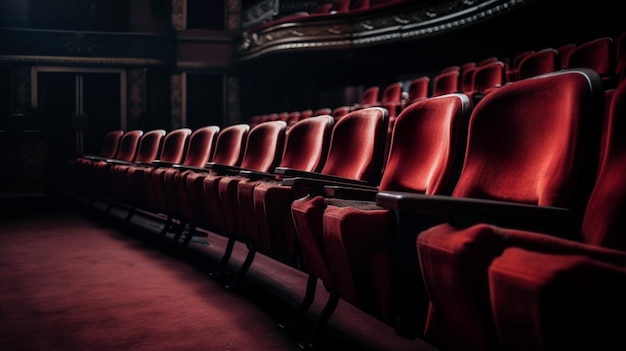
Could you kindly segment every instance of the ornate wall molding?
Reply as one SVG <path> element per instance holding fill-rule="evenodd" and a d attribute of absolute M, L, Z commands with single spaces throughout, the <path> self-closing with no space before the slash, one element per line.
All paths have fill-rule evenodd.
<path fill-rule="evenodd" d="M 172 27 L 177 30 L 182 30 L 186 29 L 186 0 L 172 0 L 172 17 L 171 21 L 172 23 Z"/>
<path fill-rule="evenodd" d="M 146 86 L 147 82 L 145 69 L 134 68 L 128 70 L 127 76 L 128 76 L 127 84 L 128 88 L 128 116 L 133 123 L 139 121 L 142 115 L 146 110 Z"/>
<path fill-rule="evenodd" d="M 451 0 L 443 2 L 436 2 L 431 5 L 415 4 L 411 3 L 391 8 L 386 11 L 365 11 L 354 14 L 343 14 L 299 17 L 287 22 L 277 20 L 275 25 L 264 26 L 259 31 L 244 31 L 236 46 L 235 59 L 240 61 L 279 51 L 333 48 L 357 47 L 399 40 L 415 39 L 460 28 L 501 14 L 512 9 L 531 2 L 535 0 Z"/>
<path fill-rule="evenodd" d="M 171 77 L 171 117 L 170 121 L 171 125 L 171 129 L 175 129 L 179 128 L 184 125 L 185 105 L 185 101 L 184 97 L 185 93 L 185 77 L 183 72 L 178 74 L 173 74 Z"/>
<path fill-rule="evenodd" d="M 0 42 L 4 43 L 0 49 L 0 62 L 7 62 L 41 64 L 63 64 L 67 63 L 76 64 L 83 64 L 139 66 L 152 66 L 173 65 L 176 60 L 176 38 L 172 36 L 140 33 L 102 32 L 86 32 L 7 28 L 0 28 Z"/>
<path fill-rule="evenodd" d="M 233 32 L 237 32 L 241 31 L 242 18 L 241 13 L 242 15 L 242 7 L 241 0 L 227 0 L 227 7 L 226 30 Z"/>

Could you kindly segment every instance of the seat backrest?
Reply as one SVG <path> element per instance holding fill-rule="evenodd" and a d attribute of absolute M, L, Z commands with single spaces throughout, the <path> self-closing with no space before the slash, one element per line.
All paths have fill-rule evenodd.
<path fill-rule="evenodd" d="M 460 66 L 459 73 L 459 80 L 458 87 L 461 92 L 468 92 L 473 90 L 473 80 L 474 72 L 477 66 L 476 62 L 472 61 L 468 61 Z"/>
<path fill-rule="evenodd" d="M 408 92 L 408 97 L 406 103 L 409 104 L 416 101 L 427 98 L 429 97 L 429 93 L 430 77 L 426 76 L 421 76 L 416 78 L 415 78 L 409 83 Z"/>
<path fill-rule="evenodd" d="M 378 101 L 378 96 L 380 88 L 377 86 L 371 86 L 363 91 L 360 102 L 360 105 L 364 107 L 371 106 L 377 103 Z"/>
<path fill-rule="evenodd" d="M 144 133 L 142 130 L 132 130 L 124 133 L 120 141 L 120 144 L 118 152 L 116 155 L 115 159 L 122 161 L 127 161 L 129 162 L 133 160 L 138 149 L 139 143 Z"/>
<path fill-rule="evenodd" d="M 553 72 L 560 69 L 559 64 L 559 55 L 556 49 L 550 48 L 546 48 L 544 49 L 526 56 L 519 64 L 517 71 L 517 79 L 523 79 L 532 77 L 547 73 Z"/>
<path fill-rule="evenodd" d="M 348 106 L 341 106 L 334 108 L 331 113 L 331 114 L 336 120 L 340 120 L 342 118 L 351 111 L 351 108 Z"/>
<path fill-rule="evenodd" d="M 433 77 L 433 85 L 432 92 L 431 96 L 438 96 L 446 94 L 454 93 L 459 91 L 459 80 L 460 74 L 459 70 L 455 70 L 451 69 L 440 73 Z"/>
<path fill-rule="evenodd" d="M 613 93 L 609 109 L 606 136 L 598 176 L 588 202 L 582 226 L 581 240 L 591 244 L 622 250 L 626 250 L 626 222 L 623 218 L 626 208 L 626 180 L 624 176 L 626 169 L 626 141 L 624 137 L 626 130 L 626 82 L 622 81 Z"/>
<path fill-rule="evenodd" d="M 222 129 L 218 135 L 214 152 L 211 158 L 211 162 L 213 162 L 224 165 L 233 166 L 239 165 L 246 145 L 247 136 L 250 130 L 250 126 L 246 124 L 235 124 Z"/>
<path fill-rule="evenodd" d="M 405 191 L 429 194 L 450 194 L 463 160 L 467 129 L 471 106 L 469 98 L 464 94 L 454 93 L 415 102 L 404 109 L 396 119 L 394 126 L 387 163 L 379 186 L 379 190 L 396 191 Z"/>
<path fill-rule="evenodd" d="M 290 118 L 289 117 L 290 113 L 285 111 L 278 113 L 278 117 L 277 120 L 286 121 Z"/>
<path fill-rule="evenodd" d="M 589 68 L 595 70 L 604 79 L 607 84 L 613 84 L 615 81 L 615 51 L 613 38 L 609 37 L 602 37 L 577 45 L 570 55 L 568 63 L 568 68 Z"/>
<path fill-rule="evenodd" d="M 503 61 L 493 61 L 482 65 L 478 66 L 474 72 L 473 85 L 473 91 L 481 93 L 488 93 L 493 89 L 502 86 L 505 82 L 505 69 Z"/>
<path fill-rule="evenodd" d="M 102 141 L 101 148 L 98 156 L 113 159 L 111 158 L 115 158 L 117 153 L 119 149 L 121 139 L 124 133 L 124 130 L 116 130 L 107 132 Z"/>
<path fill-rule="evenodd" d="M 290 126 L 294 124 L 299 121 L 302 117 L 301 118 L 301 113 L 298 111 L 293 111 L 289 113 L 288 117 L 285 121 L 287 122 L 288 126 Z"/>
<path fill-rule="evenodd" d="M 133 161 L 136 162 L 142 162 L 149 163 L 155 160 L 159 155 L 161 149 L 161 145 L 165 135 L 166 135 L 166 131 L 162 129 L 155 129 L 144 133 L 140 140 L 137 152 Z"/>
<path fill-rule="evenodd" d="M 402 91 L 403 87 L 401 82 L 395 82 L 386 86 L 382 94 L 381 99 L 381 103 L 398 103 L 401 101 Z"/>
<path fill-rule="evenodd" d="M 270 121 L 261 124 L 251 129 L 248 134 L 244 153 L 240 165 L 241 168 L 264 172 L 270 172 L 275 168 L 282 153 L 287 125 L 286 121 Z"/>
<path fill-rule="evenodd" d="M 180 128 L 168 132 L 163 138 L 161 145 L 161 149 L 159 153 L 158 158 L 160 161 L 172 163 L 182 163 L 188 145 L 188 141 L 191 134 L 192 130 L 188 128 Z"/>
<path fill-rule="evenodd" d="M 445 67 L 438 72 L 438 74 L 450 71 L 461 71 L 462 69 L 462 67 L 458 65 L 453 65 Z M 471 63 L 467 63 L 461 66 L 466 66 L 464 65 L 469 64 Z M 472 61 L 471 64 L 475 65 L 474 61 L 473 63 Z"/>
<path fill-rule="evenodd" d="M 494 56 L 488 56 L 490 57 L 486 57 L 478 61 L 476 65 L 477 67 L 492 63 L 492 62 L 499 61 L 498 57 Z"/>
<path fill-rule="evenodd" d="M 333 112 L 331 108 L 319 108 L 313 112 L 313 116 L 326 115 L 332 115 L 332 111 Z"/>
<path fill-rule="evenodd" d="M 299 119 L 305 119 L 310 117 L 313 116 L 314 111 L 312 109 L 308 109 L 306 110 L 300 111 L 300 115 Z"/>
<path fill-rule="evenodd" d="M 203 167 L 210 159 L 215 148 L 217 139 L 220 129 L 218 126 L 206 126 L 195 130 L 189 137 L 188 147 L 182 165 L 196 167 Z"/>
<path fill-rule="evenodd" d="M 512 81 L 520 79 L 518 73 L 519 71 L 519 67 L 522 60 L 527 57 L 535 53 L 535 50 L 526 50 L 515 55 L 511 61 L 506 73 L 506 81 Z"/>
<path fill-rule="evenodd" d="M 314 116 L 300 121 L 295 124 L 288 130 L 286 134 L 284 151 L 280 162 L 278 166 L 310 172 L 319 172 L 323 166 L 328 150 L 331 134 L 335 121 L 333 117 L 329 115 L 323 115 L 321 116 Z"/>
<path fill-rule="evenodd" d="M 387 133 L 388 113 L 386 109 L 378 107 L 371 107 L 353 111 L 347 114 L 337 121 L 333 129 L 328 155 L 321 173 L 347 178 L 366 181 L 372 184 L 377 184 L 380 179 L 386 137 Z"/>
<path fill-rule="evenodd" d="M 263 115 L 255 115 L 251 117 L 248 124 L 251 126 L 254 126 L 260 123 L 261 123 L 262 119 L 264 118 Z"/>
<path fill-rule="evenodd" d="M 454 196 L 512 201 L 520 203 L 544 206 L 558 206 L 572 209 L 574 213 L 581 214 L 581 208 L 572 208 L 585 203 L 595 176 L 602 114 L 603 88 L 599 75 L 590 69 L 563 70 L 529 79 L 509 83 L 485 96 L 474 108 L 469 124 L 468 139 L 463 169 L 453 192 Z"/>
<path fill-rule="evenodd" d="M 576 47 L 576 45 L 572 43 L 568 44 L 566 44 L 561 46 L 556 49 L 559 54 L 559 69 L 564 69 L 568 68 L 569 61 L 569 57 Z"/>

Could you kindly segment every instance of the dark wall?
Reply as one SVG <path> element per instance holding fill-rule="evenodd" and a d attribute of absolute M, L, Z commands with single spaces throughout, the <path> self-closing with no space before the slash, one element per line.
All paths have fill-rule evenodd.
<path fill-rule="evenodd" d="M 58 29 L 92 30 L 96 29 L 122 31 L 128 27 L 128 2 L 123 0 L 84 0 L 80 1 L 70 0 L 29 0 L 29 13 L 30 27 L 35 28 Z"/>

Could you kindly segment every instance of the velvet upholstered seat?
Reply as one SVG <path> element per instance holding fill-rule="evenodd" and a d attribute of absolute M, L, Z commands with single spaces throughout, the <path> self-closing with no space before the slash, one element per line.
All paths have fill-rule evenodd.
<path fill-rule="evenodd" d="M 602 135 L 599 169 L 580 226 L 564 229 L 563 238 L 555 237 L 551 231 L 534 231 L 515 229 L 483 223 L 460 229 L 445 223 L 422 233 L 418 238 L 417 244 L 428 288 L 433 298 L 433 304 L 442 338 L 452 333 L 460 339 L 455 348 L 460 349 L 463 342 L 471 342 L 494 350 L 553 349 L 619 349 L 625 345 L 621 335 L 624 324 L 618 316 L 623 312 L 624 271 L 623 263 L 626 258 L 626 224 L 622 218 L 626 204 L 626 184 L 624 180 L 626 149 L 624 135 L 626 131 L 626 84 L 621 83 L 610 100 Z M 457 332 L 461 325 L 469 334 Z"/>
<path fill-rule="evenodd" d="M 201 211 L 193 214 L 201 217 L 193 219 L 196 223 L 200 223 L 212 232 L 227 237 L 229 242 L 223 254 L 222 262 L 226 262 L 230 256 L 235 242 L 238 224 L 230 214 L 232 213 L 231 206 L 235 206 L 237 202 L 237 184 L 247 179 L 238 175 L 241 170 L 248 170 L 262 172 L 269 172 L 275 168 L 278 163 L 284 147 L 284 139 L 288 124 L 284 121 L 268 121 L 250 129 L 247 136 L 241 162 L 237 165 L 226 165 L 211 163 L 207 165 L 213 172 L 207 172 L 199 179 L 194 180 L 195 184 L 188 182 L 188 194 L 198 191 L 191 199 L 191 207 L 201 207 Z M 182 246 L 186 247 L 195 232 L 191 231 L 185 239 Z"/>
<path fill-rule="evenodd" d="M 203 197 L 203 180 L 210 174 L 216 174 L 216 171 L 208 167 L 209 162 L 198 165 L 173 165 L 180 171 L 174 174 L 171 180 L 174 184 L 172 190 L 176 195 L 168 197 L 172 201 L 168 206 L 168 214 L 180 224 L 173 241 L 174 243 L 182 236 L 185 227 L 189 227 L 189 232 L 194 232 L 197 226 L 207 227 L 205 207 L 206 207 Z M 215 143 L 215 147 L 209 159 L 210 164 L 216 164 L 222 167 L 239 166 L 243 156 L 250 128 L 249 124 L 234 124 L 220 130 Z"/>
<path fill-rule="evenodd" d="M 361 188 L 340 186 L 327 187 L 324 194 L 307 196 L 292 203 L 292 213 L 305 260 L 307 271 L 320 279 L 333 294 L 390 325 L 394 325 L 389 294 L 379 294 L 384 290 L 368 283 L 372 281 L 366 277 L 367 272 L 374 274 L 390 269 L 390 258 L 385 255 L 361 255 L 361 251 L 366 252 L 376 246 L 386 247 L 385 241 L 370 242 L 371 234 L 391 230 L 393 223 L 392 213 L 374 204 L 377 191 L 386 190 L 408 191 L 430 194 L 449 194 L 457 176 L 464 153 L 466 131 L 470 107 L 469 97 L 458 93 L 435 97 L 414 103 L 403 110 L 396 122 L 386 167 L 379 185 Z M 332 235 L 342 236 L 343 245 L 352 249 L 350 257 L 335 256 L 334 247 L 328 245 Z M 353 272 L 355 276 L 345 277 L 349 272 Z M 380 281 L 381 287 L 390 282 Z"/>
<path fill-rule="evenodd" d="M 281 262 L 296 266 L 299 258 L 299 251 L 296 238 L 292 228 L 289 210 L 290 203 L 296 195 L 286 187 L 281 187 L 282 175 L 273 172 L 259 172 L 247 170 L 240 172 L 240 176 L 248 179 L 238 183 L 237 196 L 237 204 L 231 203 L 228 209 L 234 221 L 238 221 L 236 237 L 248 246 L 248 255 L 237 275 L 230 285 L 234 287 L 247 271 L 257 251 L 261 252 Z M 328 152 L 332 130 L 335 122 L 333 117 L 328 115 L 310 117 L 295 124 L 287 131 L 284 150 L 278 168 L 296 170 L 304 172 L 317 172 L 321 171 Z M 255 206 L 258 202 L 261 206 Z"/>
<path fill-rule="evenodd" d="M 147 180 L 146 190 L 147 200 L 150 210 L 159 213 L 167 215 L 166 224 L 162 230 L 169 230 L 174 219 L 174 214 L 178 213 L 179 198 L 176 185 L 176 179 L 179 174 L 184 171 L 180 166 L 200 167 L 204 166 L 210 159 L 214 152 L 217 138 L 220 128 L 217 126 L 205 126 L 193 131 L 189 137 L 183 160 L 180 162 L 169 164 L 160 163 L 163 166 L 151 172 L 152 180 Z"/>
<path fill-rule="evenodd" d="M 477 282 L 471 279 L 473 266 L 468 264 L 452 268 L 457 256 L 451 256 L 448 264 L 441 249 L 445 239 L 450 239 L 450 251 L 454 251 L 455 235 L 440 235 L 430 250 L 422 246 L 419 250 L 419 266 L 416 243 L 427 243 L 423 231 L 443 222 L 451 228 L 463 228 L 479 222 L 505 225 L 510 227 L 550 231 L 555 235 L 565 235 L 568 229 L 577 228 L 596 173 L 603 112 L 602 105 L 604 93 L 600 76 L 594 70 L 576 70 L 564 70 L 510 83 L 490 93 L 475 106 L 470 121 L 466 154 L 462 171 L 451 196 L 427 196 L 397 192 L 382 192 L 377 195 L 377 204 L 394 211 L 398 231 L 392 238 L 392 254 L 394 258 L 390 293 L 401 308 L 399 318 L 406 312 L 423 318 L 429 313 L 424 336 L 443 349 L 491 349 L 492 343 L 484 338 L 481 323 L 456 323 L 457 320 L 469 321 L 474 314 L 471 306 L 464 310 L 455 300 Z M 482 260 L 482 256 L 473 256 L 478 260 Z M 352 251 L 347 247 L 346 256 Z M 460 279 L 452 279 L 456 273 Z M 389 235 L 381 232 L 379 236 Z"/>

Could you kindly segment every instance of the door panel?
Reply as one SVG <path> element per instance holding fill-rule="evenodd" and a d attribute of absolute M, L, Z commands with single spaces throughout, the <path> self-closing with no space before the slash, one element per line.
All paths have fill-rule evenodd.
<path fill-rule="evenodd" d="M 120 113 L 120 78 L 119 74 L 104 73 L 85 73 L 83 76 L 82 106 L 83 112 L 86 118 L 86 126 L 83 131 L 83 149 L 85 153 L 98 153 L 100 148 L 102 139 L 108 131 L 121 128 Z"/>

